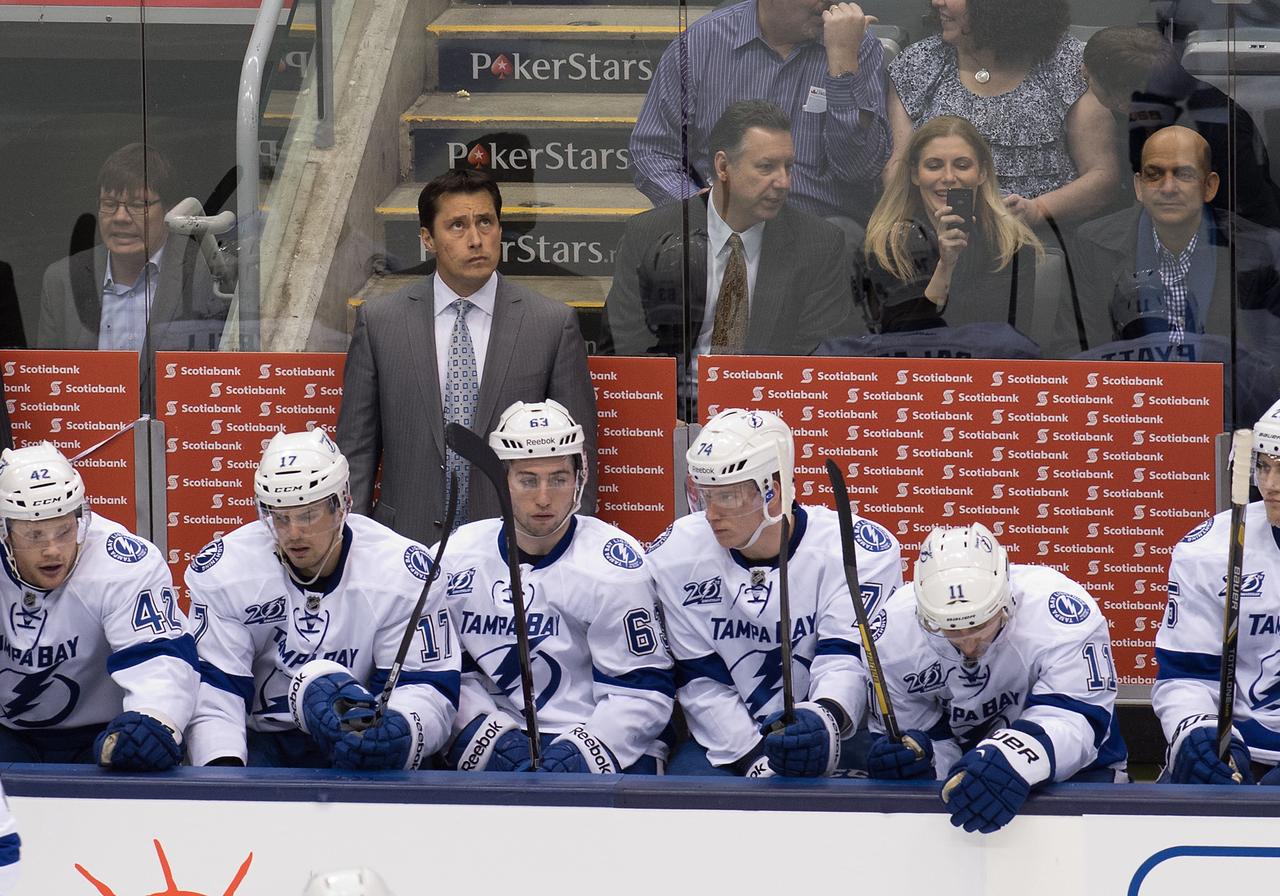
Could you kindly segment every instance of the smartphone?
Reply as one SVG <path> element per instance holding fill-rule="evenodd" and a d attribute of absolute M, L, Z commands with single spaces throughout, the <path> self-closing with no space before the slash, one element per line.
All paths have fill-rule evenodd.
<path fill-rule="evenodd" d="M 961 225 L 957 228 L 969 233 L 972 226 L 975 208 L 975 191 L 971 188 L 948 188 L 947 193 L 947 204 L 952 208 L 952 214 L 961 216 L 965 222 Z"/>

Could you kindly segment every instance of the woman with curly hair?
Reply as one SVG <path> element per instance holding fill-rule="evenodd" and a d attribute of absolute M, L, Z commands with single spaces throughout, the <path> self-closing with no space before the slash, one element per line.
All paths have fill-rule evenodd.
<path fill-rule="evenodd" d="M 913 130 L 938 115 L 954 115 L 970 120 L 990 145 L 1009 211 L 1033 228 L 1045 221 L 1078 222 L 1103 208 L 1113 195 L 1120 168 L 1112 147 L 1113 117 L 1089 92 L 1080 72 L 1084 44 L 1067 34 L 1068 10 L 1066 0 L 931 0 L 940 33 L 909 46 L 891 63 L 888 108 L 894 139 L 894 155 L 885 171 L 886 182 L 909 142 Z"/>
<path fill-rule="evenodd" d="M 953 116 L 939 116 L 925 123 L 912 137 L 868 223 L 864 252 L 867 266 L 861 280 L 868 308 L 878 317 L 883 333 L 985 322 L 1007 323 L 1015 328 L 1028 326 L 1034 285 L 1035 260 L 1044 252 L 1037 237 L 1003 203 L 988 146 L 969 121 Z M 967 221 L 949 205 L 948 189 L 972 190 L 973 217 Z"/>

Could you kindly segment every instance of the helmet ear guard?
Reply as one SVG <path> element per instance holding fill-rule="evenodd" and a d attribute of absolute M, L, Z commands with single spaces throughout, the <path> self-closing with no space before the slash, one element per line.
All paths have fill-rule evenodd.
<path fill-rule="evenodd" d="M 932 631 L 959 631 L 980 626 L 1012 606 L 1012 594 L 1008 579 L 1008 560 L 1006 551 L 985 526 L 976 523 L 964 528 L 938 527 L 932 530 L 922 544 L 914 569 L 913 582 L 919 620 L 924 627 Z"/>

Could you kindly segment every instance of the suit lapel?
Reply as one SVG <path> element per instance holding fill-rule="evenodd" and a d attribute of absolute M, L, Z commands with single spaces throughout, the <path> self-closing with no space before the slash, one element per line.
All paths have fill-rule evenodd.
<path fill-rule="evenodd" d="M 107 253 L 105 246 L 99 245 L 92 251 L 74 257 L 70 268 L 71 288 L 76 315 L 82 326 L 82 338 L 64 347 L 93 349 L 97 347 L 101 322 L 102 300 L 102 285 L 106 275 Z"/>
<path fill-rule="evenodd" d="M 152 334 L 152 344 L 158 348 L 167 345 L 164 337 L 167 327 L 178 317 L 183 306 L 184 249 L 188 245 L 194 246 L 194 241 L 170 233 L 163 250 L 154 300 L 151 307 L 149 323 Z"/>
<path fill-rule="evenodd" d="M 781 338 L 778 323 L 786 302 L 788 277 L 796 268 L 797 260 L 785 208 L 781 215 L 765 224 L 755 286 L 752 292 L 747 340 L 748 353 L 762 353 L 769 345 L 784 344 L 789 340 Z M 810 259 L 811 263 L 824 263 L 828 260 Z"/>
<path fill-rule="evenodd" d="M 497 413 L 506 408 L 497 408 L 499 397 L 505 392 L 504 387 L 512 356 L 516 350 L 517 335 L 520 331 L 524 313 L 523 303 L 518 294 L 507 286 L 504 279 L 499 274 L 497 286 L 493 320 L 490 331 L 475 421 L 476 432 L 485 437 Z"/>
<path fill-rule="evenodd" d="M 444 457 L 443 414 L 435 343 L 433 278 L 427 277 L 410 288 L 409 299 L 405 304 L 403 324 L 409 358 L 421 394 L 423 414 L 439 455 Z"/>

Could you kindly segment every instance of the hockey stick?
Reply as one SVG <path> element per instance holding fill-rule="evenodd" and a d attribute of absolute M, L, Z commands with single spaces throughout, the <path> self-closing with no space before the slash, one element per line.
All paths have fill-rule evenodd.
<path fill-rule="evenodd" d="M 495 487 L 501 508 L 504 537 L 506 546 L 517 646 L 526 727 L 530 745 L 531 769 L 538 770 L 540 749 L 527 623 L 520 571 L 519 550 L 516 540 L 514 518 L 506 468 L 489 445 L 477 435 L 459 424 L 451 423 L 446 427 L 446 444 L 483 474 Z"/>
<path fill-rule="evenodd" d="M 874 642 L 861 592 L 856 564 L 856 552 L 851 508 L 843 474 L 834 460 L 827 459 L 825 465 L 831 485 L 840 527 L 843 562 L 847 584 L 852 599 L 867 666 L 887 736 L 895 743 L 900 743 L 902 738 L 892 707 L 882 668 Z"/>
<path fill-rule="evenodd" d="M 788 559 L 790 536 L 790 519 L 784 512 L 781 524 L 781 544 L 779 554 L 779 597 L 781 668 L 781 676 L 784 706 L 779 728 L 793 723 L 795 702 L 792 676 L 792 646 L 791 639 L 792 625 L 789 598 L 788 571 Z"/>
<path fill-rule="evenodd" d="M 1231 475 L 1231 515 L 1230 522 L 1227 582 L 1223 621 L 1223 643 L 1219 695 L 1219 711 L 1217 733 L 1217 753 L 1222 762 L 1228 762 L 1236 684 L 1236 672 L 1245 530 L 1245 514 L 1249 496 L 1253 435 L 1250 429 L 1238 429 L 1233 436 Z"/>
<path fill-rule="evenodd" d="M 431 586 L 439 576 L 442 558 L 451 533 L 456 515 L 458 499 L 457 473 L 450 472 L 447 505 L 442 538 L 437 547 L 436 553 L 404 633 L 384 687 L 375 704 L 374 726 L 381 720 L 386 706 L 399 679 L 406 656 L 418 628 Z"/>

